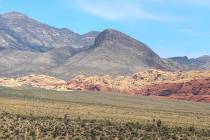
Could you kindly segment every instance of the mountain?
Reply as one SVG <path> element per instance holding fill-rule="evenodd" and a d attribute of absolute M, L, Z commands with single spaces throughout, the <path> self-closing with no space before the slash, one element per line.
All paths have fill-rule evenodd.
<path fill-rule="evenodd" d="M 99 32 L 95 31 L 90 32 L 86 34 L 82 35 L 77 34 L 66 28 L 60 29 L 41 23 L 23 14 L 15 12 L 4 14 L 0 16 L 0 75 L 7 76 L 12 76 L 23 75 L 33 73 L 40 73 L 51 74 L 50 71 L 51 68 L 61 64 L 66 59 L 70 57 L 75 53 L 94 44 L 95 39 Z"/>
<path fill-rule="evenodd" d="M 15 76 L 35 74 L 44 74 L 66 79 L 82 74 L 89 75 L 102 74 L 117 75 L 128 74 L 149 69 L 157 69 L 174 71 L 179 70 L 202 69 L 209 69 L 210 65 L 209 56 L 205 56 L 195 59 L 184 58 L 184 62 L 181 58 L 173 58 L 165 59 L 161 58 L 145 44 L 119 31 L 112 29 L 107 29 L 101 32 L 95 31 L 91 31 L 85 34 L 81 35 L 66 28 L 59 29 L 37 21 L 23 14 L 15 12 L 0 15 L 0 76 Z M 195 66 L 199 65 L 199 67 Z"/>
<path fill-rule="evenodd" d="M 80 35 L 71 31 L 71 30 L 65 28 L 61 29 L 55 28 L 32 19 L 27 16 L 20 13 L 14 12 L 10 13 L 8 13 L 0 16 L 0 27 L 1 31 L 0 33 L 1 43 L 1 47 L 0 45 L 1 50 L 8 49 L 24 50 L 36 52 L 45 52 L 51 49 L 65 47 L 80 48 L 84 47 L 88 45 L 92 45 L 97 34 L 92 34 Z"/>
<path fill-rule="evenodd" d="M 210 57 L 209 55 L 205 55 L 197 58 L 188 58 L 187 56 L 181 57 L 176 57 L 168 58 L 171 60 L 175 62 L 179 65 L 185 70 L 189 70 L 193 69 L 196 70 L 207 69 L 205 70 L 210 69 Z"/>
<path fill-rule="evenodd" d="M 63 71 L 63 73 L 74 73 L 75 75 L 82 74 L 86 74 L 90 75 L 95 74 L 110 74 L 112 75 L 117 74 L 121 74 L 132 73 L 141 70 L 145 70 L 149 68 L 163 69 L 167 70 L 168 68 L 163 60 L 147 46 L 141 42 L 134 39 L 118 31 L 111 29 L 107 29 L 100 33 L 95 40 L 95 44 L 87 49 L 79 53 L 68 59 L 64 65 L 67 69 L 63 69 L 63 66 L 59 67 L 57 71 Z"/>

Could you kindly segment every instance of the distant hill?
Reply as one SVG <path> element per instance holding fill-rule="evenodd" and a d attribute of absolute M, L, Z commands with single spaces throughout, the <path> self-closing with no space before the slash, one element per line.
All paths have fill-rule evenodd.
<path fill-rule="evenodd" d="M 208 55 L 204 55 L 206 56 L 202 56 L 198 58 L 189 58 L 185 56 L 183 57 L 175 57 L 169 58 L 169 59 L 174 61 L 182 67 L 182 69 L 186 70 L 190 70 L 194 69 L 195 70 L 206 69 L 206 70 L 210 69 L 210 56 Z"/>
<path fill-rule="evenodd" d="M 101 32 L 95 31 L 91 31 L 85 34 L 81 35 L 66 28 L 60 29 L 39 22 L 23 14 L 15 12 L 0 15 L 0 76 L 15 76 L 33 74 L 45 74 L 62 78 L 68 79 L 79 74 L 84 74 L 88 75 L 101 74 L 119 75 L 132 73 L 148 69 L 156 69 L 176 71 L 177 70 L 204 69 L 210 69 L 210 63 L 209 56 L 205 56 L 195 59 L 181 58 L 181 57 L 165 59 L 161 58 L 145 44 L 119 31 L 112 29 L 107 29 Z"/>

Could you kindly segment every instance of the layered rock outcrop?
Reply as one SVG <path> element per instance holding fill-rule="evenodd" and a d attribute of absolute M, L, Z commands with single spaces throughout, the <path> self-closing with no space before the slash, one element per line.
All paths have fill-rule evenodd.
<path fill-rule="evenodd" d="M 75 90 L 90 91 L 99 91 L 119 93 L 134 95 L 149 96 L 163 97 L 167 98 L 183 100 L 201 102 L 210 102 L 210 71 L 200 71 L 176 72 L 172 72 L 157 70 L 150 70 L 141 72 L 132 75 L 122 76 L 117 76 L 115 77 L 107 75 L 103 76 L 78 76 L 66 82 L 66 81 L 52 77 L 44 75 L 31 75 L 18 78 L 0 78 L 0 86 L 13 87 L 30 86 L 30 87 L 47 89 L 63 91 Z"/>
<path fill-rule="evenodd" d="M 67 82 L 66 89 L 84 90 L 105 91 L 117 92 L 134 95 L 153 96 L 158 96 L 171 98 L 191 101 L 206 102 L 210 102 L 210 71 L 199 71 L 177 72 L 169 72 L 157 70 L 150 70 L 141 72 L 128 76 L 111 77 L 109 76 L 93 76 L 89 77 L 81 76 L 75 78 Z"/>

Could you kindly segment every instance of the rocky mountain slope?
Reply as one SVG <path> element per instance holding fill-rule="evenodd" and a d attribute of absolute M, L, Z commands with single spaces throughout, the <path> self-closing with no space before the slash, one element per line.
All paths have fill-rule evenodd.
<path fill-rule="evenodd" d="M 187 60 L 183 62 L 178 58 L 162 59 L 145 44 L 132 38 L 125 34 L 112 29 L 107 29 L 101 32 L 94 31 L 81 35 L 74 32 L 66 28 L 60 29 L 39 22 L 23 14 L 15 12 L 5 14 L 0 15 L 0 76 L 21 76 L 33 74 L 44 74 L 58 77 L 64 79 L 69 79 L 80 74 L 91 75 L 103 75 L 107 74 L 112 75 L 118 75 L 129 74 L 144 70 L 151 69 L 172 70 L 170 71 L 197 69 L 210 69 L 210 60 L 208 55 L 200 58 Z"/>

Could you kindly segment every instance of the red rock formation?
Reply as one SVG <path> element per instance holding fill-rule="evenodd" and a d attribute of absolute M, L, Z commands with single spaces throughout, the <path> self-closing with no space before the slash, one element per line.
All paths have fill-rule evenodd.
<path fill-rule="evenodd" d="M 103 76 L 88 76 L 90 77 L 82 76 L 78 76 L 71 80 L 67 82 L 56 78 L 44 75 L 31 75 L 23 77 L 17 78 L 0 78 L 0 86 L 13 87 L 19 87 L 27 85 L 32 87 L 63 91 L 70 90 L 78 90 L 111 92 L 128 94 L 133 95 L 153 96 L 171 98 L 175 99 L 192 101 L 203 102 L 210 102 L 210 71 L 199 71 L 177 72 L 171 72 L 156 70 L 148 70 L 131 75 L 123 76 L 112 77 L 107 75 Z"/>
<path fill-rule="evenodd" d="M 69 89 L 81 90 L 102 91 L 106 91 L 117 92 L 122 93 L 135 95 L 152 96 L 158 96 L 170 98 L 175 99 L 191 101 L 202 102 L 209 102 L 210 104 L 210 78 L 206 78 L 202 79 L 199 79 L 193 80 L 186 82 L 180 82 L 174 83 L 176 82 L 170 83 L 157 83 L 149 85 L 145 87 L 141 87 L 129 88 L 120 86 L 118 87 L 112 87 L 111 84 L 104 84 L 106 85 L 98 84 L 93 82 L 91 83 L 87 81 L 79 80 L 75 80 L 77 79 L 68 82 L 67 84 Z"/>
<path fill-rule="evenodd" d="M 187 82 L 179 83 L 166 83 L 154 84 L 138 91 L 135 93 L 139 95 L 152 96 L 162 96 L 171 98 L 176 99 L 187 100 L 191 101 L 204 102 L 210 102 L 210 78 L 204 78 L 206 79 L 192 80 Z"/>

